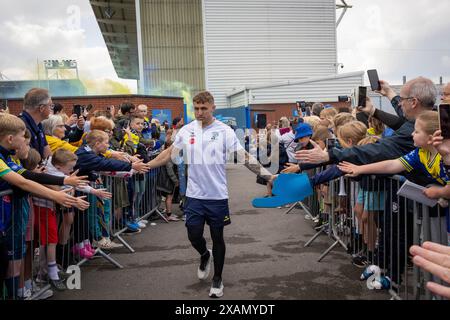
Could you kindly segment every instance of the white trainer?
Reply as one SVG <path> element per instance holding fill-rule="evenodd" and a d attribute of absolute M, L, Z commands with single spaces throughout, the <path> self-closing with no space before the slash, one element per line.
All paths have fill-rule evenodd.
<path fill-rule="evenodd" d="M 214 298 L 219 298 L 223 296 L 223 292 L 224 288 L 223 283 L 224 282 L 220 281 L 220 285 L 217 287 L 214 286 L 214 281 L 213 283 L 210 290 L 209 297 Z"/>
<path fill-rule="evenodd" d="M 140 229 L 142 229 L 146 228 L 147 225 L 143 222 L 141 221 L 137 221 L 139 222 L 136 222 Z"/>
<path fill-rule="evenodd" d="M 210 256 L 203 271 L 200 269 L 200 265 L 198 268 L 198 274 L 197 272 L 198 277 L 200 280 L 204 280 L 208 278 L 210 272 L 212 260 L 213 260 L 212 250 L 208 249 Z"/>

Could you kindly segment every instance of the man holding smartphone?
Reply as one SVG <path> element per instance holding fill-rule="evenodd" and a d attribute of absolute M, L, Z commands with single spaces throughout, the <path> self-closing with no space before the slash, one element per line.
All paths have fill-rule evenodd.
<path fill-rule="evenodd" d="M 395 131 L 392 136 L 381 139 L 379 143 L 353 147 L 346 149 L 333 149 L 329 151 L 324 151 L 319 148 L 315 148 L 311 150 L 303 150 L 296 153 L 296 159 L 306 163 L 320 164 L 323 163 L 337 163 L 346 161 L 357 164 L 366 164 L 400 157 L 412 151 L 415 147 L 411 136 L 414 129 L 415 118 L 424 111 L 431 110 L 436 102 L 437 90 L 434 84 L 430 79 L 421 77 L 408 81 L 401 90 L 399 97 L 386 81 L 380 81 L 381 89 L 379 93 L 386 97 L 390 100 L 397 115 L 393 115 L 375 108 L 368 98 L 366 108 L 359 108 L 360 110 L 378 119 Z"/>

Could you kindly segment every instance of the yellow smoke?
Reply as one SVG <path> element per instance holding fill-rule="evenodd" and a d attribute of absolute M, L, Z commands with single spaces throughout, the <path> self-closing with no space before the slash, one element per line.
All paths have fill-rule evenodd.
<path fill-rule="evenodd" d="M 157 95 L 168 96 L 172 96 L 183 97 L 184 102 L 187 106 L 187 116 L 188 122 L 195 119 L 192 99 L 194 93 L 193 88 L 185 83 L 176 81 L 164 81 L 161 86 L 154 88 L 150 89 L 150 94 Z"/>
<path fill-rule="evenodd" d="M 103 95 L 126 94 L 132 94 L 131 89 L 127 86 L 121 83 L 108 79 L 97 80 L 85 79 L 81 80 L 87 91 L 87 95 Z"/>

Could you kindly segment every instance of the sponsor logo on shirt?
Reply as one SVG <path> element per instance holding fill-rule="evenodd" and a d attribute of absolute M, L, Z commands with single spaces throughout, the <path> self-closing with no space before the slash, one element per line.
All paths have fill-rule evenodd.
<path fill-rule="evenodd" d="M 189 142 L 191 145 L 195 144 L 195 133 L 193 132 L 191 132 Z"/>

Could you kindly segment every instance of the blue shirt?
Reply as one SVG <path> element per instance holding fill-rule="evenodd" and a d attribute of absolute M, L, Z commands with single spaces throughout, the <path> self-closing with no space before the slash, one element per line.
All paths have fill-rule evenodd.
<path fill-rule="evenodd" d="M 5 232 L 10 223 L 11 219 L 12 206 L 11 205 L 11 195 L 2 195 L 0 198 L 0 232 Z M 0 192 L 6 191 L 12 188 L 5 180 L 1 179 L 2 176 L 12 171 L 8 166 L 6 160 L 11 154 L 11 152 L 0 146 Z"/>
<path fill-rule="evenodd" d="M 417 148 L 405 156 L 398 158 L 402 164 L 407 172 L 411 172 L 414 170 L 418 170 L 424 173 L 438 184 L 443 185 L 450 184 L 450 180 L 447 176 L 445 167 L 444 166 L 441 156 L 438 152 L 433 157 L 430 152 L 421 148 Z"/>
<path fill-rule="evenodd" d="M 46 140 L 44 132 L 41 124 L 36 124 L 34 120 L 28 112 L 24 111 L 18 116 L 24 121 L 27 128 L 31 134 L 31 143 L 30 141 L 31 148 L 35 149 L 38 151 L 42 158 L 44 158 L 44 149 L 48 144 Z"/>

